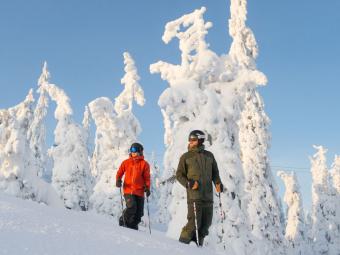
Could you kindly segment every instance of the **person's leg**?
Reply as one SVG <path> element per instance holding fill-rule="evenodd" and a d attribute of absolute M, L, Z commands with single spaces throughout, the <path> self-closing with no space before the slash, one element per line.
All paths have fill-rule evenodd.
<path fill-rule="evenodd" d="M 188 205 L 188 209 L 187 218 L 188 222 L 187 223 L 183 228 L 180 236 L 179 241 L 187 244 L 191 242 L 192 241 L 196 241 L 196 235 L 195 216 L 193 202 L 189 202 Z M 198 229 L 200 229 L 201 223 L 202 212 L 201 211 L 201 207 L 200 203 L 196 202 L 196 209 L 197 223 Z"/>
<path fill-rule="evenodd" d="M 124 196 L 126 203 L 126 208 L 123 213 L 124 219 L 125 219 L 125 223 L 127 227 L 132 228 L 134 224 L 137 207 L 136 199 L 135 199 L 134 195 L 126 194 Z"/>
<path fill-rule="evenodd" d="M 134 222 L 134 229 L 138 230 L 138 225 L 141 221 L 142 216 L 143 218 L 144 212 L 144 197 L 136 196 L 135 195 L 136 206 L 137 206 Z"/>
<path fill-rule="evenodd" d="M 213 214 L 213 205 L 208 204 L 203 204 L 202 209 L 201 225 L 199 229 L 199 245 L 203 245 L 204 238 L 209 234 L 209 227 L 211 226 Z"/>

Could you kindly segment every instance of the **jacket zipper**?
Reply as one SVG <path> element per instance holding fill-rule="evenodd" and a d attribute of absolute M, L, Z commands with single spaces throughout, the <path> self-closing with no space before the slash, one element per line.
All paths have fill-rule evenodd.
<path fill-rule="evenodd" d="M 133 166 L 132 170 L 133 168 L 132 179 L 132 188 L 134 186 L 135 182 L 135 162 L 133 162 Z M 131 189 L 131 195 L 133 195 L 133 189 Z"/>

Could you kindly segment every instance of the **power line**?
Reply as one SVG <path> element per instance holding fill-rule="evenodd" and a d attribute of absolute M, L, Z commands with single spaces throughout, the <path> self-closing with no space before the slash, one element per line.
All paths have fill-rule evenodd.
<path fill-rule="evenodd" d="M 273 165 L 271 165 L 271 167 L 280 168 L 296 169 L 304 170 L 308 170 L 311 169 L 306 167 L 302 167 L 288 166 L 274 165 Z"/>
<path fill-rule="evenodd" d="M 287 172 L 292 171 L 302 173 L 311 173 L 310 168 L 302 167 L 286 166 L 275 165 L 271 165 L 271 168 L 277 170 L 281 170 Z"/>

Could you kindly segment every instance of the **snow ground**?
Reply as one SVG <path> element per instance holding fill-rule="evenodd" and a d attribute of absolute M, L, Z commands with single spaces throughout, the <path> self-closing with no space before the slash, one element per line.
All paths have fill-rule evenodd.
<path fill-rule="evenodd" d="M 13 255 L 18 254 L 61 254 L 65 255 L 72 254 L 130 254 L 146 255 L 160 254 L 164 255 L 191 254 L 217 254 L 208 248 L 198 248 L 192 245 L 184 245 L 175 240 L 167 238 L 164 233 L 154 230 L 153 229 L 150 237 L 148 230 L 136 231 L 119 227 L 115 222 L 109 218 L 89 212 L 80 212 L 63 209 L 58 209 L 34 202 L 0 194 L 0 254 L 9 254 Z"/>

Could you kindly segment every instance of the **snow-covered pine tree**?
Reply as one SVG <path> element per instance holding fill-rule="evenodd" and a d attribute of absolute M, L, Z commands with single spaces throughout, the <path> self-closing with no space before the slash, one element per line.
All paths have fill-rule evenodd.
<path fill-rule="evenodd" d="M 238 62 L 228 55 L 218 56 L 213 52 L 209 50 L 205 41 L 205 36 L 212 24 L 203 20 L 204 7 L 167 24 L 162 40 L 167 43 L 176 36 L 179 40 L 179 47 L 181 51 L 181 65 L 174 65 L 160 61 L 150 66 L 151 73 L 160 73 L 162 78 L 168 81 L 170 87 L 163 92 L 159 99 L 159 103 L 164 118 L 166 151 L 164 157 L 164 168 L 162 179 L 167 179 L 173 175 L 177 167 L 179 157 L 187 148 L 187 136 L 191 130 L 200 129 L 207 133 L 206 148 L 214 153 L 218 163 L 222 180 L 227 190 L 222 196 L 225 218 L 223 227 L 226 233 L 221 236 L 221 225 L 219 213 L 219 208 L 215 208 L 216 213 L 209 237 L 206 241 L 221 248 L 223 243 L 227 244 L 230 254 L 245 254 L 253 252 L 254 243 L 247 225 L 247 219 L 243 209 L 243 188 L 244 178 L 242 170 L 238 137 L 239 132 L 237 122 L 240 117 L 240 113 L 243 100 L 243 92 L 249 83 L 254 84 L 265 84 L 266 80 L 265 76 L 255 69 L 240 68 Z M 174 238 L 178 238 L 180 231 L 180 227 L 186 223 L 186 194 L 178 183 L 165 185 L 161 193 L 161 200 L 166 207 L 163 211 L 168 213 L 163 215 L 163 222 L 169 222 L 168 235 Z M 237 19 L 237 12 L 242 16 L 242 11 L 238 10 L 237 2 L 231 1 Z"/>
<path fill-rule="evenodd" d="M 125 74 L 121 80 L 121 84 L 124 84 L 124 89 L 119 96 L 115 98 L 115 103 L 114 107 L 116 112 L 119 116 L 126 114 L 132 117 L 135 117 L 132 113 L 132 109 L 133 101 L 136 101 L 137 105 L 144 106 L 145 102 L 144 92 L 139 83 L 140 78 L 137 71 L 134 60 L 128 52 L 124 52 L 123 56 L 124 60 L 125 68 L 124 67 Z M 132 127 L 136 129 L 139 125 L 136 124 Z"/>
<path fill-rule="evenodd" d="M 8 109 L 4 109 L 0 111 L 0 137 L 1 141 L 0 158 L 1 167 L 0 176 L 0 188 L 6 193 L 27 199 L 35 200 L 35 194 L 33 190 L 32 183 L 26 181 L 30 175 L 37 175 L 37 174 L 34 170 L 30 164 L 34 163 L 30 159 L 31 155 L 29 145 L 27 138 L 27 133 L 32 121 L 34 99 L 32 90 L 30 90 L 24 101 L 16 106 Z"/>
<path fill-rule="evenodd" d="M 89 109 L 91 113 L 91 117 L 94 121 L 96 128 L 94 150 L 91 161 L 91 171 L 95 179 L 95 183 L 93 193 L 90 198 L 90 207 L 99 213 L 117 216 L 119 211 L 118 203 L 119 197 L 115 191 L 115 178 L 114 173 L 117 167 L 115 163 L 117 156 L 115 150 L 115 139 L 117 131 L 115 121 L 116 113 L 115 113 L 113 104 L 110 99 L 102 97 L 103 98 L 98 98 L 89 103 Z"/>
<path fill-rule="evenodd" d="M 233 40 L 229 53 L 231 59 L 234 66 L 234 72 L 239 79 L 247 79 L 242 81 L 243 86 L 240 86 L 237 92 L 242 99 L 239 103 L 238 107 L 241 111 L 240 119 L 238 123 L 239 127 L 239 139 L 242 163 L 245 179 L 245 187 L 244 208 L 248 213 L 248 223 L 252 234 L 256 237 L 257 254 L 272 254 L 274 250 L 276 254 L 284 254 L 283 241 L 282 211 L 280 202 L 278 198 L 276 185 L 269 166 L 268 151 L 270 139 L 269 128 L 269 119 L 265 113 L 262 98 L 256 90 L 256 86 L 261 85 L 265 85 L 267 82 L 265 75 L 257 70 L 255 61 L 258 54 L 258 48 L 255 37 L 251 29 L 246 26 L 247 14 L 247 0 L 232 0 L 230 9 L 231 17 L 229 20 L 229 32 Z"/>
<path fill-rule="evenodd" d="M 55 192 L 51 186 L 38 177 L 37 160 L 30 146 L 30 142 L 28 139 L 28 134 L 32 123 L 34 108 L 34 100 L 32 91 L 31 89 L 25 100 L 21 103 L 11 108 L 0 110 L 0 190 L 8 194 L 23 198 L 45 203 L 54 206 L 60 206 L 61 204 Z"/>
<path fill-rule="evenodd" d="M 93 143 L 91 140 L 90 134 L 91 116 L 90 110 L 88 106 L 86 104 L 84 112 L 82 124 L 85 131 L 86 141 L 89 158 L 89 163 L 91 160 L 91 156 L 93 152 Z"/>
<path fill-rule="evenodd" d="M 330 173 L 331 177 L 331 181 L 330 190 L 331 188 L 330 197 L 330 202 L 331 212 L 330 219 L 331 217 L 330 231 L 330 235 L 331 239 L 329 249 L 329 255 L 340 255 L 340 202 L 339 204 L 340 198 L 340 156 L 336 155 L 333 162 Z"/>
<path fill-rule="evenodd" d="M 313 244 L 314 250 L 316 254 L 329 254 L 329 246 L 331 239 L 329 225 L 330 221 L 329 206 L 330 199 L 329 192 L 329 178 L 325 155 L 328 150 L 321 146 L 312 146 L 318 151 L 310 159 L 311 163 L 312 183 L 312 230 Z"/>
<path fill-rule="evenodd" d="M 245 201 L 247 205 L 247 210 L 252 234 L 257 238 L 256 242 L 258 245 L 258 251 L 263 254 L 272 254 L 273 250 L 280 254 L 284 254 L 283 225 L 281 221 L 281 207 L 277 195 L 277 191 L 275 182 L 273 178 L 269 164 L 268 151 L 270 138 L 269 131 L 269 119 L 265 113 L 262 101 L 258 93 L 253 89 L 249 89 L 245 98 L 245 105 L 241 115 L 239 136 L 240 142 L 242 163 L 245 177 L 245 186 L 246 196 Z"/>
<path fill-rule="evenodd" d="M 251 29 L 246 26 L 247 14 L 247 0 L 231 0 L 230 11 L 231 16 L 229 20 L 229 33 L 233 40 L 230 48 L 229 55 L 233 61 L 237 63 L 239 66 L 243 66 L 255 70 L 256 68 L 255 60 L 258 55 L 258 48 L 256 40 L 254 35 Z"/>
<path fill-rule="evenodd" d="M 160 207 L 161 209 L 164 205 L 160 202 L 160 194 L 159 190 L 161 174 L 161 170 L 158 163 L 156 155 L 157 154 L 153 151 L 150 158 L 148 161 L 150 165 L 151 183 L 151 194 L 149 199 L 151 211 L 153 213 L 152 218 L 152 222 L 155 223 L 161 223 L 159 213 L 161 212 Z"/>
<path fill-rule="evenodd" d="M 90 172 L 86 139 L 86 133 L 83 127 L 75 122 L 72 117 L 72 110 L 70 104 L 69 99 L 64 91 L 55 85 L 49 82 L 49 76 L 47 68 L 47 64 L 45 64 L 42 71 L 39 81 L 41 91 L 44 90 L 57 105 L 55 112 L 55 117 L 57 121 L 57 125 L 54 132 L 55 138 L 55 142 L 52 148 L 48 150 L 53 159 L 52 185 L 56 190 L 59 196 L 63 201 L 66 208 L 77 210 L 88 210 L 88 205 L 89 193 L 91 189 L 90 182 Z"/>
<path fill-rule="evenodd" d="M 46 165 L 46 151 L 47 153 L 46 144 L 46 129 L 44 121 L 47 114 L 48 104 L 49 103 L 48 96 L 42 85 L 46 83 L 49 79 L 50 75 L 47 70 L 47 64 L 45 61 L 43 70 L 46 70 L 41 75 L 38 81 L 38 85 L 39 87 L 37 91 L 40 95 L 36 106 L 34 111 L 32 123 L 28 132 L 28 138 L 30 142 L 30 146 L 33 152 L 34 152 L 34 156 L 36 160 L 37 166 L 37 172 L 39 177 L 45 177 Z"/>
<path fill-rule="evenodd" d="M 119 189 L 115 187 L 115 179 L 116 173 L 120 165 L 128 156 L 128 150 L 131 144 L 137 141 L 138 135 L 141 131 L 139 122 L 132 112 L 133 101 L 136 101 L 138 105 L 143 105 L 145 100 L 143 91 L 138 82 L 139 78 L 134 62 L 129 53 L 124 52 L 125 74 L 121 81 L 124 86 L 124 90 L 115 100 L 114 105 L 109 98 L 97 98 L 89 104 L 90 113 L 96 125 L 95 146 L 92 161 L 92 171 L 96 178 L 96 183 L 94 188 L 94 192 L 90 199 L 92 208 L 99 213 L 106 214 L 118 218 L 121 213 L 120 198 Z"/>
<path fill-rule="evenodd" d="M 277 174 L 283 181 L 285 185 L 286 191 L 285 189 L 284 200 L 287 205 L 287 215 L 285 235 L 288 247 L 287 248 L 287 254 L 293 255 L 297 255 L 312 254 L 312 251 L 308 242 L 308 230 L 305 223 L 305 216 L 303 208 L 302 197 L 300 191 L 300 187 L 297 180 L 295 173 L 287 173 L 283 171 L 279 171 Z"/>
<path fill-rule="evenodd" d="M 166 148 L 164 159 L 164 168 L 162 176 L 162 180 L 168 179 L 174 175 L 180 156 L 185 150 L 187 146 L 187 136 L 192 129 L 199 129 L 200 124 L 196 123 L 196 128 L 194 123 L 200 111 L 199 109 L 201 104 L 206 104 L 207 98 L 199 87 L 205 84 L 198 84 L 201 79 L 198 64 L 206 60 L 207 64 L 213 59 L 207 55 L 213 54 L 207 48 L 204 38 L 212 24 L 203 20 L 203 15 L 206 10 L 203 6 L 202 8 L 173 21 L 167 23 L 165 29 L 162 39 L 165 43 L 169 43 L 176 36 L 179 40 L 179 47 L 181 51 L 181 65 L 175 65 L 160 61 L 150 66 L 151 73 L 160 73 L 162 78 L 168 81 L 170 87 L 165 90 L 160 97 L 158 103 L 163 114 L 165 130 L 164 141 Z M 174 186 L 170 182 L 160 187 L 161 193 L 160 201 L 164 205 L 160 210 L 160 222 L 166 224 L 170 222 L 168 231 L 170 236 L 178 237 L 181 225 L 185 224 L 186 200 L 185 193 L 180 185 L 176 182 Z M 180 31 L 182 25 L 189 28 L 185 32 Z M 173 207 L 170 214 L 169 206 Z M 207 68 L 201 68 L 201 70 L 210 70 Z"/>

